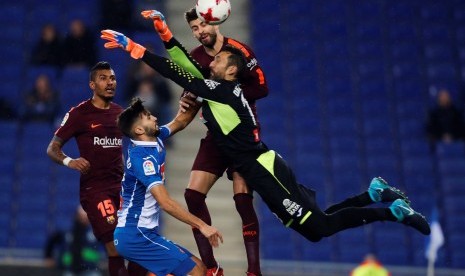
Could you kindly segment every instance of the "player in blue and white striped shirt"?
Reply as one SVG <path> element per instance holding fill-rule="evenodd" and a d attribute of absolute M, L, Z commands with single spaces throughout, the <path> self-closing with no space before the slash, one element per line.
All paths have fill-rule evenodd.
<path fill-rule="evenodd" d="M 172 122 L 158 128 L 157 119 L 144 108 L 140 99 L 135 99 L 132 104 L 118 116 L 118 126 L 125 135 L 131 138 L 131 144 L 128 149 L 128 153 L 122 185 L 121 195 L 122 199 L 121 207 L 118 213 L 118 224 L 114 234 L 116 250 L 128 260 L 136 262 L 157 275 L 171 274 L 176 275 L 205 275 L 206 269 L 201 260 L 182 247 L 166 239 L 158 233 L 160 209 L 164 210 L 174 217 L 200 230 L 209 240 L 213 247 L 217 247 L 222 237 L 220 232 L 216 229 L 190 213 L 170 197 L 164 185 L 165 151 L 163 140 L 183 129 L 194 118 L 196 109 L 186 113 L 179 112 Z M 190 104 L 195 105 L 194 101 L 184 98 Z"/>

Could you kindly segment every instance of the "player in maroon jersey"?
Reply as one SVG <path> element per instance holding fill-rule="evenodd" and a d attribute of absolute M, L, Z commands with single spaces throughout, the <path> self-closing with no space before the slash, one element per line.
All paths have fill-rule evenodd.
<path fill-rule="evenodd" d="M 205 201 L 207 193 L 226 170 L 229 178 L 233 180 L 233 189 L 236 208 L 242 220 L 244 242 L 247 255 L 248 267 L 247 275 L 261 275 L 259 253 L 259 229 L 258 220 L 253 205 L 253 199 L 252 194 L 245 181 L 238 173 L 230 169 L 226 158 L 219 150 L 215 144 L 211 133 L 207 131 L 206 137 L 201 140 L 200 147 L 193 165 L 188 186 L 185 192 L 185 198 L 189 211 L 211 225 L 211 218 Z M 246 45 L 233 39 L 223 36 L 219 31 L 219 27 L 203 23 L 198 17 L 194 8 L 185 13 L 185 18 L 194 36 L 202 44 L 191 51 L 191 55 L 200 65 L 203 69 L 202 75 L 207 79 L 210 74 L 209 64 L 213 61 L 215 55 L 228 44 L 241 50 L 247 61 L 247 70 L 241 83 L 243 92 L 256 118 L 257 116 L 255 101 L 268 95 L 268 89 L 264 75 L 252 50 Z M 192 229 L 200 255 L 208 270 L 207 275 L 223 276 L 223 271 L 214 257 L 212 248 L 207 239 L 196 229 Z M 157 11 L 143 11 L 142 15 L 153 20 L 155 28 L 164 42 L 168 42 L 172 35 L 165 22 L 162 14 Z"/>
<path fill-rule="evenodd" d="M 129 262 L 127 271 L 123 258 L 117 254 L 113 241 L 113 233 L 117 224 L 116 212 L 119 208 L 122 174 L 123 176 L 122 143 L 122 134 L 116 124 L 116 118 L 123 111 L 122 107 L 112 102 L 116 89 L 116 75 L 108 62 L 99 62 L 91 69 L 89 86 L 93 93 L 91 98 L 72 108 L 65 116 L 60 126 L 56 132 L 47 149 L 47 154 L 54 162 L 64 165 L 81 173 L 80 182 L 80 201 L 89 218 L 94 234 L 98 240 L 104 244 L 108 257 L 108 264 L 110 275 L 146 275 L 146 270 L 133 262 Z M 62 150 L 63 145 L 75 137 L 81 157 L 72 158 L 67 156 Z"/>

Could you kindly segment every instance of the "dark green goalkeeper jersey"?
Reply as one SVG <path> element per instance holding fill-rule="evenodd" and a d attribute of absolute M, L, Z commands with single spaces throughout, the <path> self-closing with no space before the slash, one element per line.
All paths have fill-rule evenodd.
<path fill-rule="evenodd" d="M 234 81 L 205 79 L 200 75 L 197 77 L 183 69 L 170 60 L 156 55 L 146 51 L 142 59 L 146 63 L 156 70 L 162 75 L 172 80 L 185 89 L 202 98 L 203 98 L 202 111 L 202 116 L 207 127 L 212 133 L 218 146 L 236 167 L 243 165 L 248 161 L 256 159 L 260 154 L 268 150 L 266 146 L 260 140 L 257 122 L 238 82 Z"/>

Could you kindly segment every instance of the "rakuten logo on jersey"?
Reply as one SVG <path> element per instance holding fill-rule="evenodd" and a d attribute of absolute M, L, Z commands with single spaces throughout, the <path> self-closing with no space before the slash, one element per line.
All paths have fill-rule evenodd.
<path fill-rule="evenodd" d="M 105 148 L 122 147 L 122 139 L 116 138 L 110 138 L 105 136 L 105 137 L 102 138 L 98 137 L 94 137 L 94 145 L 99 146 L 103 146 L 101 147 Z"/>

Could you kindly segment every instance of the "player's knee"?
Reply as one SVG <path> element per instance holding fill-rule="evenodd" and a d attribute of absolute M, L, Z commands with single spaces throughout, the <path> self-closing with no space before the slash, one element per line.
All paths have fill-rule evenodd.
<path fill-rule="evenodd" d="M 108 256 L 111 257 L 115 257 L 119 256 L 119 254 L 112 240 L 111 242 L 109 242 L 105 243 L 105 248 Z"/>

